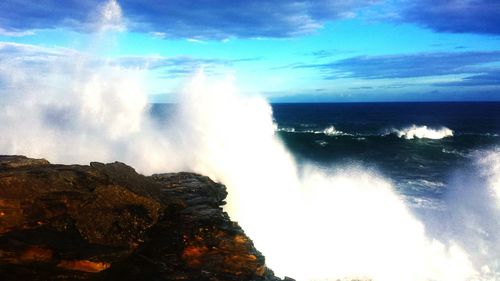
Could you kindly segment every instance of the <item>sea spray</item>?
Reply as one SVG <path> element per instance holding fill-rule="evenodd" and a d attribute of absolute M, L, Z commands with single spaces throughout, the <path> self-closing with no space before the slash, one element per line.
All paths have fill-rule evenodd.
<path fill-rule="evenodd" d="M 317 237 L 310 245 L 309 255 L 318 257 L 307 276 L 317 280 L 337 280 L 330 277 L 367 277 L 371 280 L 465 280 L 474 273 L 465 254 L 454 242 L 446 245 L 435 239 L 427 238 L 423 224 L 415 219 L 401 198 L 394 191 L 393 187 L 384 179 L 359 168 L 348 168 L 328 170 L 320 170 L 314 167 L 309 167 L 302 179 L 309 218 L 304 224 L 313 232 L 310 237 Z"/>
<path fill-rule="evenodd" d="M 400 138 L 411 139 L 417 138 L 422 139 L 422 138 L 431 139 L 441 139 L 447 137 L 453 136 L 453 132 L 451 129 L 444 127 L 437 129 L 433 129 L 426 126 L 419 126 L 413 125 L 400 130 L 393 130 Z"/>
<path fill-rule="evenodd" d="M 473 256 L 482 245 L 466 248 L 462 240 L 466 232 L 457 227 L 454 235 L 434 237 L 413 215 L 388 180 L 361 167 L 331 167 L 323 170 L 309 163 L 300 168 L 275 133 L 271 108 L 263 98 L 240 96 L 230 79 L 217 82 L 210 81 L 200 71 L 186 86 L 175 115 L 167 120 L 153 122 L 148 114 L 147 97 L 143 80 L 144 70 L 124 68 L 106 63 L 106 59 L 67 50 L 45 56 L 46 50 L 33 46 L 4 44 L 0 47 L 23 48 L 32 56 L 29 62 L 20 57 L 1 56 L 0 72 L 2 101 L 0 107 L 0 154 L 24 154 L 34 157 L 44 157 L 55 163 L 87 163 L 91 161 L 124 161 L 145 173 L 188 170 L 207 174 L 227 185 L 229 190 L 227 212 L 240 223 L 266 257 L 268 265 L 280 275 L 288 275 L 301 280 L 336 280 L 340 278 L 369 278 L 383 281 L 402 280 L 415 281 L 438 280 L 442 281 L 487 280 L 497 268 L 483 265 L 498 263 L 498 257 L 493 253 L 478 261 Z M 495 184 L 498 173 L 494 171 L 481 176 Z M 485 163 L 485 167 L 493 167 L 498 156 L 491 156 L 493 160 Z M 494 216 L 481 217 L 485 213 L 477 212 L 479 218 L 490 219 Z M 111 9 L 117 2 L 111 1 Z M 461 199 L 455 198 L 458 206 Z"/>
<path fill-rule="evenodd" d="M 54 83 L 41 88 L 47 95 L 39 96 L 36 91 L 25 92 L 32 101 L 30 119 L 15 113 L 9 115 L 6 123 L 31 128 L 27 132 L 3 126 L 2 153 L 33 154 L 56 162 L 83 163 L 91 160 L 106 161 L 122 160 L 135 166 L 144 172 L 191 170 L 209 175 L 227 185 L 230 193 L 227 210 L 233 219 L 238 220 L 267 258 L 268 265 L 281 275 L 288 275 L 304 280 L 350 277 L 367 277 L 377 280 L 464 280 L 473 272 L 465 255 L 454 243 L 449 247 L 433 239 L 427 238 L 422 224 L 415 219 L 387 181 L 362 169 L 319 171 L 312 169 L 299 171 L 292 157 L 275 134 L 270 106 L 261 98 L 239 96 L 229 80 L 212 83 L 200 72 L 189 83 L 181 98 L 176 115 L 159 128 L 148 118 L 142 86 L 130 87 L 130 79 L 129 72 L 120 68 L 102 66 L 105 71 L 83 71 L 80 66 L 80 71 L 69 72 L 81 87 L 68 83 L 74 91 L 60 91 Z M 20 103 L 13 98 L 4 107 L 12 112 Z M 52 118 L 46 119 L 47 112 L 57 112 Z M 61 121 L 58 111 L 67 114 Z M 290 255 L 290 249 L 296 249 L 296 254 Z M 128 89 L 135 89 L 128 94 L 122 92 Z M 48 95 L 52 97 L 48 103 L 45 99 Z M 17 88 L 14 82 L 11 89 Z"/>
<path fill-rule="evenodd" d="M 146 122 L 143 115 L 148 106 L 146 95 L 136 95 L 143 91 L 140 71 L 105 65 L 95 65 L 78 55 L 68 54 L 48 62 L 40 61 L 26 63 L 21 60 L 3 58 L 4 66 L 0 74 L 4 82 L 1 92 L 3 98 L 0 115 L 3 121 L 0 125 L 2 132 L 0 143 L 4 153 L 15 154 L 25 154 L 35 157 L 46 157 L 56 162 L 71 163 L 79 163 L 99 159 L 109 160 L 122 154 L 126 155 L 132 139 L 140 133 Z M 8 68 L 14 69 L 16 75 L 11 75 Z M 33 63 L 46 64 L 34 68 Z M 36 71 L 44 71 L 39 75 Z M 116 159 L 129 160 L 122 157 Z"/>
<path fill-rule="evenodd" d="M 486 178 L 487 185 L 494 195 L 499 208 L 500 210 L 500 149 L 496 149 L 489 152 L 479 158 L 479 162 L 481 166 L 481 175 Z"/>
<path fill-rule="evenodd" d="M 465 169 L 457 171 L 447 188 L 447 193 L 442 197 L 447 207 L 443 212 L 425 216 L 426 223 L 434 236 L 446 241 L 452 240 L 457 242 L 469 255 L 470 260 L 479 273 L 473 280 L 490 281 L 500 280 L 500 205 L 497 192 L 500 187 L 498 180 L 500 176 L 500 154 L 498 148 L 487 151 L 480 151 L 476 152 L 470 165 Z"/>
<path fill-rule="evenodd" d="M 229 191 L 227 210 L 233 219 L 239 222 L 259 248 L 272 250 L 275 255 L 267 255 L 267 261 L 270 266 L 285 261 L 291 262 L 293 267 L 300 266 L 297 259 L 292 259 L 288 251 L 296 245 L 295 234 L 302 227 L 296 223 L 299 217 L 298 190 L 295 166 L 291 157 L 274 133 L 271 108 L 262 98 L 238 96 L 236 90 L 229 80 L 213 83 L 208 81 L 201 71 L 191 82 L 181 98 L 179 116 L 173 119 L 172 129 L 177 128 L 181 133 L 179 142 L 185 145 L 179 150 L 187 152 L 190 168 L 227 184 Z"/>

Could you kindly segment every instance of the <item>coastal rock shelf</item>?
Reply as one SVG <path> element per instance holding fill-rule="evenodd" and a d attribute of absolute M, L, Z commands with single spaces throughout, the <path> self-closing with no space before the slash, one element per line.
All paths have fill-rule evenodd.
<path fill-rule="evenodd" d="M 32 159 L 21 156 L 0 156 L 0 280 L 205 280 L 280 280 L 266 267 L 264 258 L 236 222 L 232 222 L 221 207 L 227 194 L 225 187 L 203 176 L 190 173 L 159 174 L 147 177 L 136 173 L 134 169 L 122 163 L 105 164 L 93 162 L 90 166 L 72 165 L 54 165 L 43 159 Z"/>

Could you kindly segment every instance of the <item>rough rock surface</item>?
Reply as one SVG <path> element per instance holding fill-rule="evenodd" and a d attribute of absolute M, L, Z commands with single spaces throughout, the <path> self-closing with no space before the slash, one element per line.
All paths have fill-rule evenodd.
<path fill-rule="evenodd" d="M 254 247 L 252 242 L 244 233 L 237 223 L 231 221 L 221 207 L 227 194 L 225 187 L 212 181 L 206 177 L 190 173 L 160 174 L 147 177 L 136 173 L 134 169 L 124 164 L 116 162 L 111 164 L 93 163 L 89 166 L 71 165 L 53 165 L 42 159 L 32 159 L 21 156 L 0 156 L 0 280 L 222 280 L 278 280 L 270 269 L 266 268 L 264 258 Z"/>

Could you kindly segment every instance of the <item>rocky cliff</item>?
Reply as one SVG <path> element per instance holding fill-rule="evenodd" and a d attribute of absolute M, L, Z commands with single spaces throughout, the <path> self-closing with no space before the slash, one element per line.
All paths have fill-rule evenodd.
<path fill-rule="evenodd" d="M 93 163 L 89 166 L 71 165 L 54 165 L 43 159 L 32 159 L 21 156 L 0 156 L 0 280 L 213 280 L 278 280 L 270 269 L 266 268 L 264 258 L 236 222 L 231 221 L 221 207 L 227 194 L 225 187 L 203 176 L 190 173 L 160 174 L 147 177 L 136 173 L 134 169 L 124 164 L 116 162 L 111 164 Z"/>

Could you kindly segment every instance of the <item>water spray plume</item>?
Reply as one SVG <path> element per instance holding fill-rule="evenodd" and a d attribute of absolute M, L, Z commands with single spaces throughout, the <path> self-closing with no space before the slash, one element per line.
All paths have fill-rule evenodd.
<path fill-rule="evenodd" d="M 67 64 L 48 76 L 71 78 L 65 90 L 45 84 L 44 95 L 38 95 L 38 91 L 22 92 L 30 100 L 29 107 L 12 97 L 2 112 L 30 111 L 29 119 L 16 113 L 1 117 L 8 121 L 3 124 L 2 153 L 33 155 L 64 163 L 84 163 L 92 160 L 105 161 L 125 161 L 137 167 L 143 172 L 177 171 L 186 169 L 206 174 L 226 184 L 229 188 L 228 211 L 233 219 L 238 220 L 267 258 L 268 265 L 281 275 L 287 274 L 301 280 L 349 277 L 369 277 L 375 280 L 463 280 L 473 272 L 464 253 L 455 245 L 448 247 L 437 241 L 426 237 L 423 225 L 414 218 L 389 183 L 377 176 L 358 169 L 347 170 L 343 172 L 321 171 L 311 168 L 301 171 L 276 135 L 270 106 L 261 98 L 239 96 L 230 79 L 212 83 L 201 72 L 195 76 L 185 89 L 175 116 L 159 128 L 154 125 L 147 112 L 146 95 L 141 84 L 140 71 L 112 67 L 81 64 L 76 71 L 66 71 Z M 12 89 L 26 89 L 22 79 L 17 79 L 5 94 L 17 95 Z M 290 255 L 290 249 L 298 249 L 297 255 Z M 16 130 L 19 126 L 30 129 L 25 131 Z"/>
<path fill-rule="evenodd" d="M 117 31 L 124 31 L 126 28 L 121 8 L 116 0 L 109 0 L 101 5 L 97 10 L 93 20 L 90 21 L 91 27 L 95 31 L 103 33 Z M 92 26 L 93 23 L 96 26 Z"/>
<path fill-rule="evenodd" d="M 124 68 L 106 63 L 106 59 L 74 52 L 62 52 L 53 56 L 36 57 L 40 49 L 23 47 L 32 58 L 29 62 L 15 57 L 3 57 L 0 65 L 1 95 L 0 110 L 0 153 L 43 157 L 55 163 L 87 163 L 91 161 L 122 161 L 136 167 L 141 173 L 170 172 L 186 170 L 205 174 L 227 185 L 229 192 L 227 210 L 233 220 L 238 221 L 266 257 L 267 264 L 280 276 L 289 275 L 301 281 L 318 280 L 338 280 L 344 278 L 367 278 L 377 281 L 441 281 L 494 280 L 494 266 L 487 266 L 491 270 L 487 275 L 482 265 L 499 263 L 499 253 L 491 253 L 486 258 L 472 248 L 464 248 L 464 237 L 460 231 L 452 237 L 430 235 L 425 222 L 417 219 L 388 180 L 363 168 L 343 166 L 320 169 L 312 164 L 298 165 L 276 134 L 271 107 L 264 98 L 239 95 L 231 77 L 218 81 L 213 81 L 200 72 L 187 82 L 173 116 L 161 121 L 151 119 L 144 81 L 145 70 Z M 498 195 L 499 157 L 498 152 L 482 160 L 484 187 Z M 109 12 L 103 14 L 105 22 L 115 22 L 120 8 L 116 1 L 109 1 Z M 498 209 L 493 209 L 489 214 L 498 216 Z M 492 228 L 497 237 L 500 229 Z"/>

